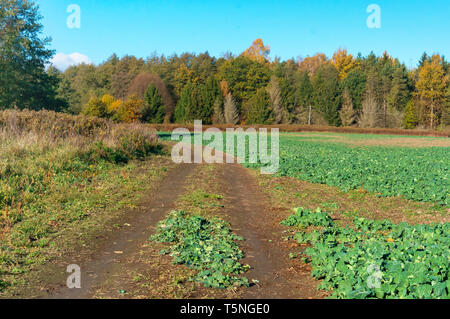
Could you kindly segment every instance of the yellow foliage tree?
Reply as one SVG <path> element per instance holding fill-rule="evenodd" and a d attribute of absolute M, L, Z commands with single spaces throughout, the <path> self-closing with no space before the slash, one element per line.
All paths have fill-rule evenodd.
<path fill-rule="evenodd" d="M 241 54 L 246 57 L 247 57 L 252 60 L 260 63 L 264 63 L 268 62 L 269 58 L 270 50 L 270 46 L 266 45 L 264 45 L 263 41 L 260 37 L 254 41 L 250 47 Z"/>
<path fill-rule="evenodd" d="M 417 84 L 416 85 L 417 91 L 416 95 L 424 102 L 426 106 L 427 118 L 430 124 L 430 128 L 433 129 L 437 121 L 440 112 L 445 101 L 446 90 L 449 79 L 444 70 L 442 58 L 438 55 L 433 55 L 431 61 L 427 61 L 419 71 Z"/>
<path fill-rule="evenodd" d="M 108 115 L 108 116 L 113 117 L 114 115 L 117 111 L 120 106 L 123 102 L 121 99 L 117 100 L 112 96 L 108 94 L 106 94 L 102 97 L 101 101 L 106 105 L 106 111 Z"/>
<path fill-rule="evenodd" d="M 105 94 L 101 99 L 104 104 L 108 106 L 114 102 L 115 101 L 114 97 L 108 94 Z"/>
<path fill-rule="evenodd" d="M 356 66 L 356 62 L 351 54 L 348 54 L 346 49 L 338 49 L 334 54 L 332 58 L 332 62 L 335 67 L 338 71 L 339 79 L 342 80 L 346 78 L 350 70 L 354 68 Z"/>
<path fill-rule="evenodd" d="M 175 85 L 174 89 L 177 95 L 180 96 L 185 86 L 189 83 L 196 83 L 197 79 L 195 78 L 194 77 L 193 70 L 189 69 L 186 65 L 186 64 L 182 63 L 175 71 L 174 75 L 174 79 Z"/>
<path fill-rule="evenodd" d="M 125 102 L 120 104 L 114 116 L 114 119 L 119 122 L 130 123 L 139 122 L 141 115 L 141 110 L 144 102 L 135 95 L 133 95 Z"/>
<path fill-rule="evenodd" d="M 88 103 L 84 106 L 82 110 L 82 114 L 90 116 L 93 116 L 101 118 L 107 117 L 106 106 L 104 102 L 100 99 L 96 97 L 91 97 Z"/>

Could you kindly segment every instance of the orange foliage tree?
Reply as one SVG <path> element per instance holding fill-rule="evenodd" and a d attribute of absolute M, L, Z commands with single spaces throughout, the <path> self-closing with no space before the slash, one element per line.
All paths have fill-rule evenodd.
<path fill-rule="evenodd" d="M 254 41 L 250 47 L 241 54 L 246 57 L 247 57 L 252 60 L 261 63 L 265 63 L 269 61 L 270 47 L 271 46 L 265 45 L 264 46 L 263 39 L 259 38 Z"/>
<path fill-rule="evenodd" d="M 310 77 L 313 77 L 318 68 L 322 65 L 326 64 L 328 61 L 327 57 L 322 53 L 317 53 L 317 54 L 311 57 L 301 58 L 298 63 L 300 71 L 307 72 Z"/>
<path fill-rule="evenodd" d="M 113 118 L 119 122 L 130 123 L 139 122 L 141 115 L 141 111 L 143 104 L 143 100 L 139 99 L 136 95 L 132 95 L 128 100 L 121 104 L 118 108 L 116 113 Z"/>

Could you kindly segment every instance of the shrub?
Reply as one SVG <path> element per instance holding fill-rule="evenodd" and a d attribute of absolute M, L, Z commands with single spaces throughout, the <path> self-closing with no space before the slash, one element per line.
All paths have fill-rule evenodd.
<path fill-rule="evenodd" d="M 87 104 L 83 107 L 82 114 L 90 116 L 93 116 L 102 118 L 107 117 L 107 107 L 105 103 L 100 99 L 99 99 L 95 97 L 91 98 Z"/>
<path fill-rule="evenodd" d="M 111 127 L 111 123 L 104 119 L 82 115 L 74 116 L 67 114 L 44 110 L 40 111 L 33 111 L 25 110 L 23 111 L 11 110 L 0 111 L 0 127 L 4 132 L 13 136 L 24 135 L 28 133 L 33 133 L 42 136 L 50 137 L 58 139 L 62 139 L 73 136 L 93 137 L 94 136 L 104 135 Z"/>

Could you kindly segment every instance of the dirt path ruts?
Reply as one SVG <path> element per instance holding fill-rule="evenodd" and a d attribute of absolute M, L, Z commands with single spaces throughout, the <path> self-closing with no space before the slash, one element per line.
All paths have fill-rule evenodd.
<path fill-rule="evenodd" d="M 320 294 L 315 288 L 318 283 L 311 279 L 309 269 L 293 269 L 294 264 L 288 257 L 288 251 L 282 242 L 283 230 L 276 215 L 254 176 L 245 168 L 237 164 L 224 164 L 218 166 L 216 179 L 223 189 L 227 219 L 236 233 L 246 239 L 239 244 L 246 255 L 244 262 L 251 265 L 252 269 L 243 275 L 250 279 L 258 280 L 257 284 L 245 290 L 244 298 L 321 298 Z M 188 176 L 193 173 L 197 165 L 193 164 L 181 164 L 171 170 L 158 187 L 158 192 L 149 197 L 142 205 L 146 207 L 132 214 L 121 222 L 129 226 L 102 237 L 101 241 L 91 253 L 89 260 L 67 260 L 66 264 L 53 266 L 53 272 L 58 276 L 51 281 L 60 283 L 57 287 L 53 287 L 44 298 L 72 299 L 93 298 L 97 290 L 113 276 L 120 276 L 128 271 L 127 259 L 136 255 L 152 233 L 153 228 L 174 206 L 175 201 L 185 190 Z M 64 268 L 73 263 L 81 265 L 82 275 L 82 289 L 68 289 L 64 284 L 68 275 Z"/>
<path fill-rule="evenodd" d="M 151 234 L 149 228 L 157 224 L 173 207 L 175 201 L 184 191 L 187 176 L 195 169 L 196 165 L 192 164 L 180 164 L 168 173 L 168 174 L 157 188 L 157 192 L 144 201 L 143 205 L 145 209 L 137 212 L 124 219 L 123 223 L 130 226 L 124 228 L 101 239 L 103 243 L 91 254 L 91 259 L 80 263 L 82 275 L 82 282 L 81 289 L 69 289 L 63 285 L 65 281 L 60 281 L 62 285 L 44 298 L 69 299 L 82 299 L 91 298 L 95 292 L 96 288 L 106 281 L 113 271 L 117 270 L 116 266 L 125 260 L 129 256 L 134 254 L 149 238 Z M 68 276 L 65 270 L 66 265 L 57 272 L 66 277 Z M 77 264 L 77 259 L 68 264 Z M 126 271 L 126 269 L 121 269 L 121 271 Z"/>
<path fill-rule="evenodd" d="M 244 274 L 249 280 L 256 279 L 259 283 L 248 289 L 244 294 L 244 298 L 294 299 L 321 298 L 321 294 L 316 289 L 317 282 L 311 279 L 309 269 L 294 268 L 300 263 L 293 263 L 288 257 L 288 252 L 282 241 L 284 227 L 280 226 L 279 221 L 270 204 L 264 196 L 262 191 L 256 180 L 247 169 L 239 165 L 222 165 L 220 180 L 223 187 L 228 209 L 227 213 L 233 230 L 245 239 L 241 246 L 246 255 L 244 262 L 252 266 L 251 270 Z"/>

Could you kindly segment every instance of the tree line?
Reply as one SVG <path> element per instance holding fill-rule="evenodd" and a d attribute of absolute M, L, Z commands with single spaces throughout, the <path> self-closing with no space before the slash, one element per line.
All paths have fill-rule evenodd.
<path fill-rule="evenodd" d="M 80 64 L 61 72 L 46 64 L 54 52 L 46 49 L 49 40 L 39 36 L 42 28 L 37 6 L 27 0 L 0 0 L 2 8 L 0 36 L 3 44 L 0 50 L 0 108 L 50 109 L 75 114 L 82 113 L 111 119 L 118 122 L 189 123 L 200 119 L 207 124 L 316 124 L 336 126 L 346 126 L 400 128 L 441 128 L 450 125 L 450 85 L 449 64 L 443 56 L 423 54 L 416 68 L 410 69 L 386 52 L 381 57 L 374 54 L 353 56 L 344 49 L 339 49 L 329 58 L 322 52 L 310 57 L 282 61 L 278 58 L 270 58 L 270 48 L 260 39 L 255 40 L 249 48 L 239 55 L 227 54 L 218 58 L 205 53 L 197 54 L 187 53 L 169 56 L 152 54 L 146 59 L 129 56 L 119 57 L 115 54 L 99 65 Z"/>

